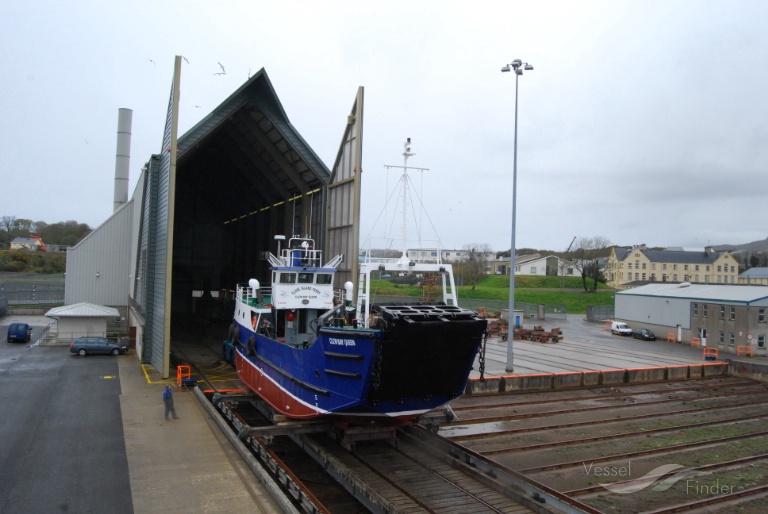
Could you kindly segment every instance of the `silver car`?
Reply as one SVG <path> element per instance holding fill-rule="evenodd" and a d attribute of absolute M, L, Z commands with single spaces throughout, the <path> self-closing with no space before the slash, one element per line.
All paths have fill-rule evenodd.
<path fill-rule="evenodd" d="M 73 341 L 70 346 L 70 352 L 77 354 L 82 357 L 89 355 L 103 354 L 107 355 L 110 354 L 115 356 L 128 353 L 128 349 L 127 345 L 118 344 L 103 338 L 93 337 L 84 337 Z"/>

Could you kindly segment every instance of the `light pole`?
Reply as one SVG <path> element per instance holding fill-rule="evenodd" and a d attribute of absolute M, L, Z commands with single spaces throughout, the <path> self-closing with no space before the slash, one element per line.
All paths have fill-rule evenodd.
<path fill-rule="evenodd" d="M 523 70 L 533 71 L 533 66 L 528 63 L 524 63 L 519 59 L 515 59 L 511 63 L 504 66 L 500 71 L 505 72 L 514 71 L 515 75 L 515 103 L 514 126 L 514 145 L 513 168 L 512 211 L 511 245 L 510 266 L 510 283 L 509 306 L 508 335 L 508 345 L 506 371 L 513 371 L 513 363 L 514 359 L 513 346 L 515 319 L 514 315 L 515 295 L 515 272 L 516 262 L 515 239 L 516 224 L 517 162 L 517 128 L 518 106 L 518 77 L 523 74 Z"/>

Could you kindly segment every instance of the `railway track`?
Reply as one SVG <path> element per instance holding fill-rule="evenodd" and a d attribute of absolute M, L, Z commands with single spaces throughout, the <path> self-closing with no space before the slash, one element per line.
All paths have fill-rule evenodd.
<path fill-rule="evenodd" d="M 732 378 L 718 378 L 680 383 L 669 383 L 537 393 L 462 398 L 452 403 L 452 408 L 461 420 L 442 425 L 439 434 L 454 442 L 602 512 L 768 512 L 768 431 L 764 430 L 768 407 L 768 387 L 760 383 Z"/>
<path fill-rule="evenodd" d="M 227 428 L 236 442 L 248 444 L 250 458 L 269 463 L 257 465 L 269 471 L 259 480 L 280 483 L 289 504 L 285 511 L 342 513 L 351 512 L 720 512 L 764 513 L 768 507 L 768 431 L 763 429 L 768 412 L 768 385 L 735 378 L 712 378 L 692 381 L 464 397 L 450 403 L 459 420 L 442 424 L 436 435 L 420 427 L 410 427 L 383 441 L 366 441 L 364 437 L 345 442 L 329 425 L 290 423 L 253 414 L 252 397 L 233 408 Z"/>
<path fill-rule="evenodd" d="M 554 512 L 598 512 L 579 502 L 517 474 L 441 438 L 422 427 L 413 426 L 398 431 L 396 439 L 391 438 L 388 431 L 368 431 L 356 441 L 353 452 L 340 443 L 344 438 L 326 423 L 299 423 L 270 418 L 255 397 L 213 395 L 213 403 L 226 419 L 234 437 L 243 442 L 260 461 L 274 480 L 278 482 L 299 512 L 358 512 L 362 510 L 385 513 L 408 512 L 455 513 L 476 512 L 503 513 Z M 310 456 L 315 464 L 308 467 L 306 456 Z"/>

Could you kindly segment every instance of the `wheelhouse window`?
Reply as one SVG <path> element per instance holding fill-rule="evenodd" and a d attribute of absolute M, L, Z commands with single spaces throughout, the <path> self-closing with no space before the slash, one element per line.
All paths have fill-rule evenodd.
<path fill-rule="evenodd" d="M 308 284 L 313 283 L 314 279 L 314 273 L 305 272 L 301 272 L 299 273 L 298 274 L 298 283 L 303 284 Z"/>
<path fill-rule="evenodd" d="M 319 284 L 331 284 L 332 282 L 332 274 L 326 273 L 318 273 L 316 276 L 316 283 Z"/>
<path fill-rule="evenodd" d="M 296 283 L 296 273 L 288 272 L 281 272 L 279 278 L 279 283 L 284 284 L 291 284 Z"/>

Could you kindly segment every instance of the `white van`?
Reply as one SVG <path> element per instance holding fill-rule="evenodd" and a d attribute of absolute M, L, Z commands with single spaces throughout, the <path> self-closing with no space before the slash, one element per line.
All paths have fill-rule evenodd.
<path fill-rule="evenodd" d="M 620 335 L 625 336 L 631 336 L 632 332 L 631 328 L 627 324 L 623 322 L 613 321 L 611 324 L 611 333 Z"/>

